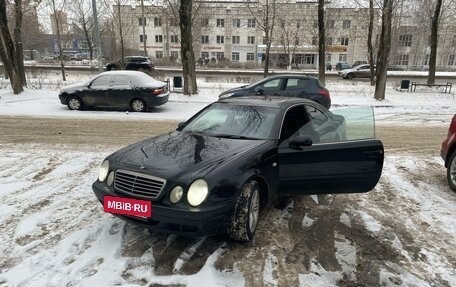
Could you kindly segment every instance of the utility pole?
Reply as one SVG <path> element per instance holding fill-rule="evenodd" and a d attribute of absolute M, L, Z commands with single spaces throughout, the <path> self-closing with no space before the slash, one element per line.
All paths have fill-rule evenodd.
<path fill-rule="evenodd" d="M 96 0 L 92 0 L 93 15 L 94 21 L 94 29 L 97 54 L 98 68 L 99 72 L 102 72 L 103 70 L 102 59 L 102 54 L 100 36 L 98 24 L 98 17 L 96 5 Z"/>
<path fill-rule="evenodd" d="M 145 24 L 146 19 L 144 17 L 144 0 L 141 0 L 141 12 L 142 22 L 141 20 L 142 26 L 143 44 L 144 57 L 145 56 L 147 56 L 147 47 L 146 49 L 147 42 L 145 30 Z"/>

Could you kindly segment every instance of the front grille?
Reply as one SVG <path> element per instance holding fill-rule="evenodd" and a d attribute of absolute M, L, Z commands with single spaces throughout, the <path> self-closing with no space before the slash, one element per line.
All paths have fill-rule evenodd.
<path fill-rule="evenodd" d="M 117 170 L 115 176 L 114 187 L 117 192 L 128 195 L 145 198 L 152 199 L 157 199 L 166 183 L 165 179 L 160 178 L 136 172 L 124 170 Z"/>

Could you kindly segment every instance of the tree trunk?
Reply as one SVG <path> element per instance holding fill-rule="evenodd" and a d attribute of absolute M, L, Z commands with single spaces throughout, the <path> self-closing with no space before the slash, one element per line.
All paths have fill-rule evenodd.
<path fill-rule="evenodd" d="M 429 60 L 429 72 L 428 77 L 427 84 L 434 84 L 435 82 L 436 62 L 438 43 L 439 15 L 440 17 L 441 8 L 442 4 L 442 0 L 437 0 L 432 20 L 431 28 L 430 47 L 431 48 Z"/>
<path fill-rule="evenodd" d="M 181 34 L 182 41 L 181 42 L 181 52 L 183 71 L 183 78 L 184 82 L 183 91 L 184 94 L 192 95 L 197 93 L 197 88 L 195 68 L 195 59 L 193 49 L 192 26 L 192 0 L 180 0 L 179 15 L 179 23 Z"/>
<path fill-rule="evenodd" d="M 124 57 L 124 40 L 122 28 L 122 20 L 120 6 L 120 1 L 118 1 L 117 6 L 118 11 L 118 15 L 119 19 L 118 18 L 119 24 L 119 35 L 120 41 L 121 57 L 120 62 L 122 70 L 123 69 L 125 68 Z"/>
<path fill-rule="evenodd" d="M 59 52 L 59 57 L 61 69 L 62 76 L 62 80 L 66 82 L 65 68 L 63 56 L 63 50 L 61 42 L 60 25 L 61 25 L 60 21 L 61 19 L 57 15 L 59 11 L 56 10 L 55 4 L 55 0 L 52 0 L 53 10 L 54 16 L 54 20 L 56 25 L 57 39 L 57 44 Z"/>
<path fill-rule="evenodd" d="M 368 44 L 367 42 L 368 50 L 368 57 L 370 68 L 370 82 L 371 86 L 375 86 L 375 79 L 374 58 L 374 54 L 372 40 L 373 35 L 374 17 L 374 13 L 373 0 L 369 0 L 369 17 L 368 38 Z"/>
<path fill-rule="evenodd" d="M 19 68 L 17 67 L 15 46 L 10 33 L 8 27 L 6 12 L 6 0 L 0 0 L 0 41 L 1 45 L 0 54 L 0 59 L 2 60 L 4 68 L 8 74 L 13 91 L 14 94 L 18 94 L 22 92 L 23 88 L 19 72 Z"/>
<path fill-rule="evenodd" d="M 325 35 L 324 14 L 324 1 L 326 0 L 318 0 L 318 25 L 319 33 L 318 31 L 319 37 L 319 50 L 318 71 L 318 77 L 321 83 L 325 84 L 325 67 L 326 69 L 325 60 Z"/>
<path fill-rule="evenodd" d="M 27 86 L 25 73 L 23 51 L 22 34 L 21 36 L 22 24 L 23 15 L 22 6 L 22 0 L 15 0 L 15 18 L 14 37 L 16 53 L 16 57 L 15 59 L 21 81 L 21 85 L 25 87 Z"/>
<path fill-rule="evenodd" d="M 391 46 L 391 32 L 392 14 L 393 4 L 394 0 L 384 0 L 382 12 L 382 27 L 380 39 L 380 44 L 377 58 L 376 73 L 376 78 L 375 99 L 380 100 L 384 100 L 386 87 L 387 73 L 388 60 Z"/>

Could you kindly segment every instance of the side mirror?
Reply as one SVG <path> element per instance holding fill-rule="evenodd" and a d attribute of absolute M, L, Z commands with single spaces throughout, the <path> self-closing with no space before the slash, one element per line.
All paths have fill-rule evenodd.
<path fill-rule="evenodd" d="M 264 91 L 262 87 L 260 86 L 256 86 L 258 87 L 255 87 L 254 91 L 256 95 L 262 95 Z"/>
<path fill-rule="evenodd" d="M 289 145 L 291 148 L 301 150 L 303 146 L 310 146 L 313 144 L 312 139 L 308 136 L 298 136 L 290 140 Z"/>

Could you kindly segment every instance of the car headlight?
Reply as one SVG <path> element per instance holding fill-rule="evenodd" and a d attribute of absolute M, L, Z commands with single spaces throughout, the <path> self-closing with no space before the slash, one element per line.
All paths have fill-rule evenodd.
<path fill-rule="evenodd" d="M 108 160 L 104 160 L 100 167 L 99 171 L 98 180 L 101 182 L 103 182 L 106 178 L 108 176 L 109 166 L 109 162 Z"/>
<path fill-rule="evenodd" d="M 205 180 L 201 179 L 197 179 L 199 180 L 196 180 L 191 184 L 187 194 L 187 199 L 190 205 L 194 206 L 195 207 L 201 204 L 205 199 L 208 193 L 208 186 Z"/>
<path fill-rule="evenodd" d="M 224 95 L 219 95 L 219 99 L 221 99 L 228 98 L 234 95 L 236 93 L 234 92 L 230 92 L 232 93 L 222 94 Z"/>
<path fill-rule="evenodd" d="M 182 197 L 183 193 L 183 188 L 180 186 L 176 186 L 171 190 L 170 197 L 170 201 L 174 204 L 178 202 L 179 202 Z"/>
<path fill-rule="evenodd" d="M 113 184 L 114 180 L 114 171 L 111 171 L 109 174 L 107 181 L 107 186 L 111 186 Z"/>

